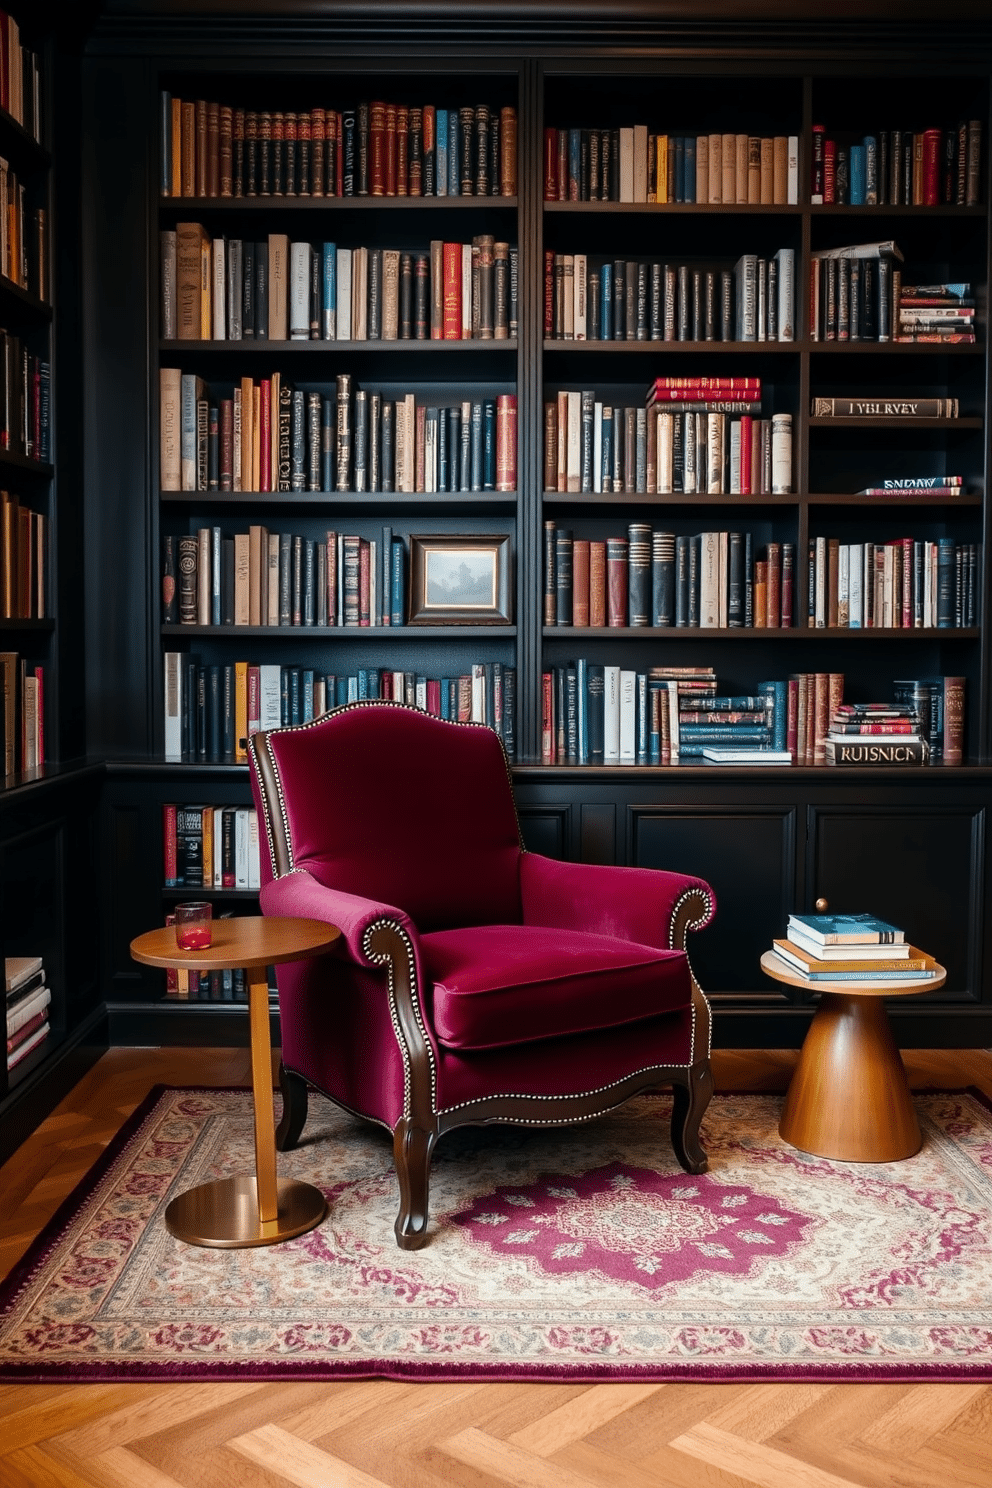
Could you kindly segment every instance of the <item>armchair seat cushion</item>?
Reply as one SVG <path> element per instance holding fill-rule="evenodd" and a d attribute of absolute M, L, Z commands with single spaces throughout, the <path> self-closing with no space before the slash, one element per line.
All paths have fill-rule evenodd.
<path fill-rule="evenodd" d="M 420 947 L 432 1001 L 431 1022 L 440 1044 L 458 1050 L 481 1050 L 593 1031 L 647 1019 L 687 1006 L 691 999 L 691 979 L 684 951 L 665 950 L 604 935 L 528 925 L 506 924 L 453 929 L 421 935 Z"/>

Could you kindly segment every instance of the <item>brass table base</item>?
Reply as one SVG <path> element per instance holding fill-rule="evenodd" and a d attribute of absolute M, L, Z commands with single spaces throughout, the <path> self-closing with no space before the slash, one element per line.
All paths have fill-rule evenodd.
<path fill-rule="evenodd" d="M 277 1179 L 277 1213 L 274 1219 L 264 1221 L 259 1218 L 257 1185 L 255 1175 L 243 1174 L 200 1185 L 176 1197 L 166 1209 L 165 1224 L 170 1233 L 186 1243 L 215 1248 L 239 1248 L 272 1244 L 292 1238 L 317 1226 L 325 1216 L 327 1208 L 324 1196 L 313 1185 L 290 1179 Z"/>

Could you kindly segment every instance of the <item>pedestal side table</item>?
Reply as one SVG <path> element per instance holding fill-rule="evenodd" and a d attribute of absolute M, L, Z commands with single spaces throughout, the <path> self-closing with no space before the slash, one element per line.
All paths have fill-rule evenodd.
<path fill-rule="evenodd" d="M 784 1140 L 798 1149 L 819 1156 L 857 1162 L 887 1162 L 913 1156 L 923 1143 L 904 1068 L 882 998 L 913 995 L 939 988 L 947 978 L 945 968 L 935 964 L 935 976 L 897 987 L 866 981 L 813 982 L 791 973 L 786 963 L 771 949 L 761 956 L 761 968 L 775 980 L 821 994 L 818 1008 L 808 1031 L 790 1085 L 778 1129 Z"/>
<path fill-rule="evenodd" d="M 129 947 L 135 960 L 155 967 L 208 970 L 244 968 L 248 979 L 256 1172 L 213 1181 L 185 1192 L 170 1203 L 165 1214 L 166 1226 L 174 1236 L 189 1243 L 220 1248 L 238 1248 L 275 1243 L 305 1232 L 320 1223 L 326 1212 L 325 1198 L 312 1184 L 277 1178 L 267 966 L 316 957 L 326 952 L 340 936 L 338 928 L 321 921 L 300 918 L 257 916 L 214 920 L 211 947 L 184 951 L 176 946 L 175 927 L 163 927 L 137 937 Z"/>

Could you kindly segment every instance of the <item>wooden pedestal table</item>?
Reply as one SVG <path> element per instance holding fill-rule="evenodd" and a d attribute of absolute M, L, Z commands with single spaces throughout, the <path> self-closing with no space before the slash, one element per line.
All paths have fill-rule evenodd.
<path fill-rule="evenodd" d="M 821 994 L 819 1004 L 806 1036 L 778 1126 L 781 1137 L 799 1150 L 819 1156 L 855 1162 L 889 1162 L 912 1156 L 921 1148 L 922 1138 L 904 1069 L 882 998 L 919 994 L 940 987 L 947 978 L 944 968 L 935 964 L 936 976 L 895 987 L 869 981 L 819 982 L 814 984 L 790 972 L 786 963 L 771 950 L 762 955 L 761 968 L 775 980 Z"/>
<path fill-rule="evenodd" d="M 237 1248 L 276 1243 L 313 1229 L 327 1213 L 324 1196 L 312 1185 L 294 1180 L 277 1180 L 267 966 L 317 957 L 327 951 L 340 936 L 340 930 L 324 922 L 302 918 L 260 916 L 213 920 L 212 943 L 208 949 L 183 950 L 176 946 L 175 927 L 156 929 L 134 939 L 130 953 L 137 960 L 156 967 L 209 970 L 244 968 L 248 975 L 256 1172 L 202 1184 L 172 1200 L 164 1219 L 170 1232 L 184 1242 L 220 1248 Z"/>

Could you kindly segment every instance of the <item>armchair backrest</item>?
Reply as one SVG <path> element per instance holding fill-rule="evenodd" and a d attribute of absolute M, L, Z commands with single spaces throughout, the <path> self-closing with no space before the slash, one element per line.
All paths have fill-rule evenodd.
<path fill-rule="evenodd" d="M 369 701 L 338 708 L 312 723 L 255 734 L 251 741 L 252 784 L 260 814 L 262 884 L 293 869 L 305 868 L 325 886 L 403 908 L 421 931 L 489 923 L 520 923 L 519 831 L 505 756 L 496 733 L 484 726 L 447 722 L 402 704 Z"/>

